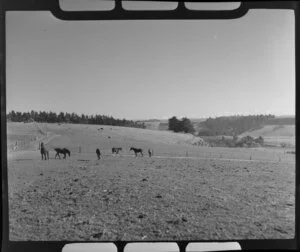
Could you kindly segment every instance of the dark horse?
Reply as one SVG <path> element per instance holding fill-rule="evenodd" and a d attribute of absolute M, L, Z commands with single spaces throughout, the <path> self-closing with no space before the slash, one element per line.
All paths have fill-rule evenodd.
<path fill-rule="evenodd" d="M 113 153 L 118 154 L 120 153 L 118 152 L 122 151 L 122 148 L 121 147 L 113 147 L 112 150 L 112 154 L 115 154 Z"/>
<path fill-rule="evenodd" d="M 96 155 L 97 153 L 98 161 L 101 157 L 101 153 L 99 149 L 97 147 L 96 151 Z"/>
<path fill-rule="evenodd" d="M 54 150 L 56 151 L 55 160 L 57 156 L 58 156 L 60 160 L 60 155 L 58 154 L 63 154 L 64 155 L 64 159 L 66 159 L 66 155 L 67 153 L 70 157 L 70 151 L 68 149 L 64 148 L 63 149 L 59 148 L 55 148 Z"/>
<path fill-rule="evenodd" d="M 42 161 L 44 157 L 46 161 L 48 159 L 49 161 L 49 152 L 45 147 L 43 141 L 40 146 L 40 153 L 41 151 Z"/>
<path fill-rule="evenodd" d="M 130 151 L 134 151 L 136 157 L 138 153 L 142 154 L 140 155 L 143 156 L 143 150 L 138 148 L 131 147 L 130 150 Z"/>

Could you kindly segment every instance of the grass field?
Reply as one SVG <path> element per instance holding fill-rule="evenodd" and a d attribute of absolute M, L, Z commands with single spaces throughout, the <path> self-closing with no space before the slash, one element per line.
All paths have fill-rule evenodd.
<path fill-rule="evenodd" d="M 93 125 L 8 123 L 8 172 L 10 240 L 141 240 L 145 241 L 158 240 L 240 239 L 277 239 L 294 237 L 295 199 L 295 155 L 285 153 L 285 149 L 273 148 L 217 148 L 192 146 L 195 136 L 187 134 L 177 134 L 165 131 Z M 146 155 L 148 147 L 154 149 L 154 157 L 136 157 L 128 151 L 131 146 L 143 148 Z M 66 159 L 54 159 L 53 147 L 68 147 L 71 151 L 71 157 Z M 50 150 L 50 160 L 42 161 L 38 150 L 38 141 L 44 141 Z M 113 156 L 110 149 L 114 146 L 124 148 L 120 156 Z M 102 158 L 97 160 L 95 151 L 96 147 L 102 151 Z M 17 140 L 17 149 L 11 150 Z"/>
<path fill-rule="evenodd" d="M 291 147 L 295 147 L 295 133 L 296 135 L 295 129 L 295 125 L 265 125 L 265 126 L 259 129 L 252 131 L 246 132 L 240 135 L 240 137 L 246 136 L 248 135 L 253 137 L 257 137 L 262 136 L 264 139 L 265 143 L 271 145 L 275 146 L 279 146 L 282 144 L 286 144 L 286 145 Z"/>

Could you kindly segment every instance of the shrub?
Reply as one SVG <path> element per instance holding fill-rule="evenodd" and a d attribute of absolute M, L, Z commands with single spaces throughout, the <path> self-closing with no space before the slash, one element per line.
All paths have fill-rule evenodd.
<path fill-rule="evenodd" d="M 287 144 L 285 143 L 280 143 L 280 145 L 282 148 L 286 148 L 287 146 Z"/>
<path fill-rule="evenodd" d="M 182 118 L 182 120 L 179 120 L 174 116 L 168 120 L 169 127 L 168 128 L 173 131 L 176 132 L 194 133 L 195 131 L 193 125 L 189 119 L 187 118 Z"/>

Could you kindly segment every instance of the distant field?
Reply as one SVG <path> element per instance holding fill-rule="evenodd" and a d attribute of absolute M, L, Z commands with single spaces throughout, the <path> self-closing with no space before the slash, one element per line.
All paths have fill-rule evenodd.
<path fill-rule="evenodd" d="M 257 137 L 262 136 L 264 139 L 266 144 L 272 144 L 270 145 L 280 146 L 281 142 L 289 145 L 293 147 L 295 146 L 295 125 L 265 125 L 265 126 L 259 129 L 253 131 L 249 131 L 242 134 L 238 137 L 241 137 L 249 135 L 255 137 Z"/>
<path fill-rule="evenodd" d="M 8 165 L 10 240 L 136 240 L 227 239 L 273 239 L 290 238 L 294 237 L 295 185 L 295 155 L 286 153 L 284 148 L 213 148 L 192 145 L 198 138 L 188 134 L 180 134 L 164 131 L 95 125 L 8 123 Z M 71 157 L 66 159 L 54 159 L 53 147 L 68 147 L 71 151 Z M 50 150 L 50 160 L 42 161 L 38 149 L 38 141 L 44 141 Z M 128 150 L 132 146 L 144 149 L 146 156 L 137 158 Z M 112 156 L 111 147 L 123 147 L 123 152 L 118 156 Z M 99 147 L 103 155 L 101 160 L 97 160 L 95 150 Z M 147 148 L 154 149 L 154 158 L 147 157 Z M 18 141 L 17 148 L 13 150 L 14 143 Z"/>
<path fill-rule="evenodd" d="M 158 121 L 159 122 L 154 121 L 156 122 L 144 122 L 146 127 L 146 129 L 156 130 L 160 130 L 159 129 L 160 122 Z"/>

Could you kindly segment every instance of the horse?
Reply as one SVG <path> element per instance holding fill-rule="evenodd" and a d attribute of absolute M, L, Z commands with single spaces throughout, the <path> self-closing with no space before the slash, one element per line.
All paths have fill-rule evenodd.
<path fill-rule="evenodd" d="M 97 153 L 98 161 L 101 157 L 101 153 L 99 149 L 97 147 L 96 151 L 96 155 Z"/>
<path fill-rule="evenodd" d="M 136 148 L 132 147 L 131 146 L 130 151 L 134 151 L 136 158 L 137 156 L 137 154 L 140 153 L 142 157 L 143 155 L 143 150 L 139 148 Z"/>
<path fill-rule="evenodd" d="M 44 156 L 45 160 L 47 160 L 48 159 L 49 161 L 49 152 L 44 145 L 43 141 L 40 146 L 40 150 L 42 159 L 42 161 Z"/>
<path fill-rule="evenodd" d="M 148 151 L 149 157 L 153 156 L 154 152 L 152 149 L 148 149 Z"/>
<path fill-rule="evenodd" d="M 122 151 L 122 148 L 118 147 L 113 147 L 112 150 L 112 154 L 115 154 L 113 153 L 118 154 L 119 154 L 120 151 Z"/>
<path fill-rule="evenodd" d="M 70 151 L 66 148 L 60 149 L 62 148 L 55 148 L 54 150 L 56 151 L 55 160 L 57 156 L 58 156 L 60 160 L 60 155 L 58 154 L 63 154 L 64 155 L 64 159 L 66 159 L 66 154 L 68 154 L 70 158 Z"/>

